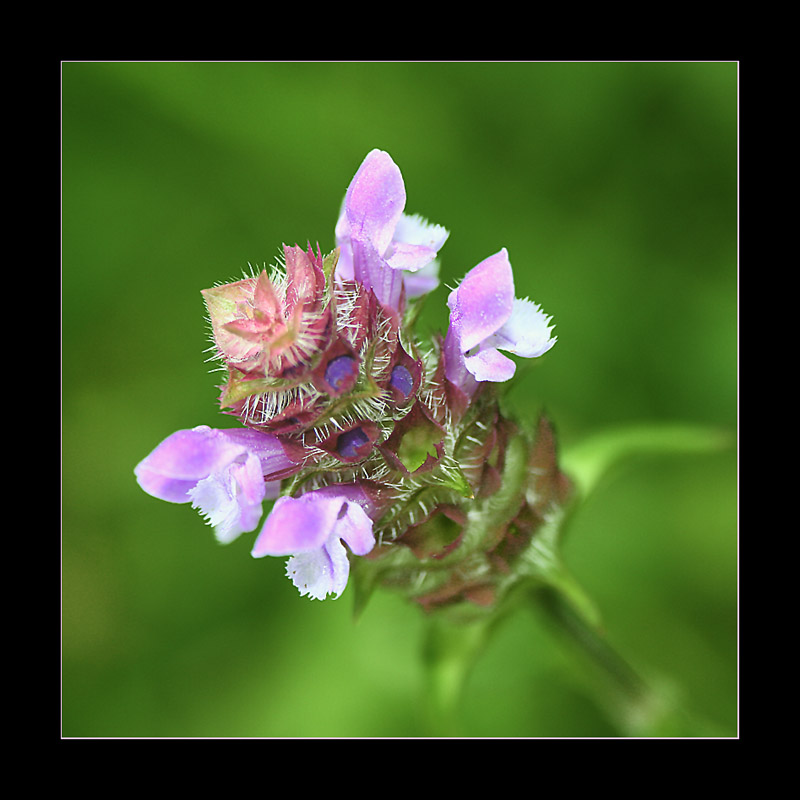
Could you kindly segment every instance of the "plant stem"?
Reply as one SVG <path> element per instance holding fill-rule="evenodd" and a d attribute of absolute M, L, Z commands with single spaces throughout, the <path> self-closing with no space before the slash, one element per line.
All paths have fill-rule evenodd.
<path fill-rule="evenodd" d="M 590 676 L 596 682 L 594 696 L 623 736 L 648 737 L 714 736 L 719 734 L 716 726 L 690 717 L 682 707 L 676 687 L 664 679 L 646 680 L 610 643 L 599 628 L 577 613 L 558 591 L 547 586 L 530 591 L 530 596 L 535 606 L 561 637 L 580 653 L 585 663 L 590 666 Z"/>
<path fill-rule="evenodd" d="M 460 707 L 467 679 L 478 657 L 483 650 L 495 620 L 490 618 L 455 621 L 440 617 L 430 620 L 423 645 L 423 663 L 425 671 L 426 712 L 429 735 L 435 737 L 457 737 L 461 735 Z"/>

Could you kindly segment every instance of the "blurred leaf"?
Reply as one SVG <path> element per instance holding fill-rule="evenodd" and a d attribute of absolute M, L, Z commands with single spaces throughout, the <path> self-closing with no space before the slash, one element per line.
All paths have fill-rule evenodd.
<path fill-rule="evenodd" d="M 611 470 L 626 459 L 644 455 L 696 454 L 718 452 L 733 445 L 734 437 L 732 433 L 721 429 L 688 424 L 663 422 L 650 424 L 639 424 L 620 427 L 592 435 L 580 443 L 564 449 L 561 461 L 564 471 L 575 483 L 580 494 L 586 497 Z"/>

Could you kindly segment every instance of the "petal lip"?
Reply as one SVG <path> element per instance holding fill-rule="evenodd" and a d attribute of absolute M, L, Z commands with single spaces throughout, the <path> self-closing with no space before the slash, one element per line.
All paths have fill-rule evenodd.
<path fill-rule="evenodd" d="M 407 299 L 415 299 L 429 293 L 437 288 L 439 284 L 439 264 L 438 260 L 434 260 L 416 272 L 404 274 L 404 286 Z"/>
<path fill-rule="evenodd" d="M 316 550 L 292 556 L 286 563 L 286 574 L 302 596 L 308 596 L 313 599 L 324 600 L 331 593 L 337 600 L 346 586 L 349 575 L 349 562 L 345 548 L 339 540 L 332 540 Z"/>
<path fill-rule="evenodd" d="M 431 223 L 418 214 L 408 214 L 404 213 L 399 221 L 395 230 L 395 241 L 410 245 L 420 245 L 436 252 L 443 247 L 449 236 L 449 231 L 442 226 L 435 223 Z"/>
<path fill-rule="evenodd" d="M 350 565 L 346 549 L 338 538 L 333 537 L 316 551 L 298 554 L 289 559 L 286 566 L 286 573 L 302 596 L 308 596 L 314 599 L 323 600 L 331 593 L 336 600 L 346 587 L 349 576 Z"/>
<path fill-rule="evenodd" d="M 190 492 L 193 507 L 198 509 L 213 527 L 216 538 L 222 543 L 229 543 L 244 532 L 253 530 L 257 525 L 262 515 L 262 503 L 266 494 L 267 486 L 262 475 L 259 458 L 250 452 L 244 462 L 235 461 L 224 471 L 213 474 L 197 483 Z"/>
<path fill-rule="evenodd" d="M 486 349 L 465 357 L 465 367 L 474 376 L 477 381 L 504 382 L 509 380 L 514 376 L 516 369 L 516 363 L 495 349 Z"/>

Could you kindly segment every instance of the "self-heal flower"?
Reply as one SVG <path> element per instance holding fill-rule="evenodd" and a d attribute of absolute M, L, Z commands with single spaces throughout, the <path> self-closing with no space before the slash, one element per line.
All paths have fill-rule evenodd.
<path fill-rule="evenodd" d="M 202 291 L 212 332 L 212 352 L 224 375 L 219 408 L 239 419 L 245 429 L 215 430 L 204 426 L 172 434 L 135 468 L 139 483 L 150 495 L 197 508 L 224 542 L 254 530 L 253 557 L 286 557 L 286 574 L 302 595 L 317 599 L 341 596 L 351 576 L 358 581 L 357 607 L 378 584 L 399 589 L 429 610 L 462 602 L 484 605 L 499 602 L 526 571 L 528 550 L 539 527 L 549 523 L 565 496 L 555 460 L 531 454 L 552 452 L 505 416 L 493 384 L 510 379 L 516 366 L 503 352 L 532 359 L 554 345 L 550 320 L 534 302 L 517 299 L 509 256 L 504 249 L 476 265 L 449 295 L 450 323 L 446 338 L 435 335 L 426 343 L 415 329 L 414 298 L 438 286 L 438 254 L 448 237 L 446 229 L 405 213 L 406 193 L 401 171 L 387 153 L 375 149 L 367 155 L 349 184 L 335 229 L 336 247 L 323 257 L 319 249 L 283 246 L 283 257 L 270 268 Z M 271 513 L 259 524 L 266 499 L 275 499 Z"/>
<path fill-rule="evenodd" d="M 346 492 L 349 487 L 331 487 L 306 493 L 298 497 L 284 496 L 277 500 L 252 550 L 253 557 L 290 555 L 287 565 L 287 574 L 302 595 L 322 600 L 329 594 L 338 597 L 344 590 L 348 580 L 350 567 L 347 548 L 355 555 L 365 555 L 373 549 L 375 541 L 372 531 L 373 523 L 360 503 L 353 500 Z"/>
<path fill-rule="evenodd" d="M 395 309 L 399 307 L 404 287 L 407 296 L 414 298 L 438 286 L 436 255 L 448 238 L 449 232 L 441 226 L 429 223 L 420 216 L 405 214 L 406 194 L 401 172 L 388 154 L 376 149 L 367 155 L 348 188 L 335 232 L 340 255 L 336 276 L 341 280 L 355 280 L 374 292 L 382 303 Z"/>
<path fill-rule="evenodd" d="M 505 247 L 470 270 L 458 287 L 450 293 L 447 304 L 450 310 L 450 323 L 445 341 L 446 376 L 450 381 L 468 394 L 474 392 L 477 382 L 503 382 L 512 378 L 517 367 L 513 361 L 498 351 L 503 350 L 527 358 L 540 357 L 555 344 L 556 338 L 551 335 L 553 327 L 549 325 L 551 318 L 542 311 L 539 305 L 528 300 L 515 298 L 513 275 L 507 252 Z"/>
<path fill-rule="evenodd" d="M 265 499 L 277 497 L 280 491 L 280 479 L 299 468 L 288 456 L 277 437 L 247 429 L 218 430 L 203 425 L 194 428 L 175 432 L 159 444 L 134 470 L 139 486 L 152 496 L 173 503 L 192 503 L 213 527 L 218 540 L 227 544 L 241 534 L 255 529 L 262 515 L 262 504 Z"/>

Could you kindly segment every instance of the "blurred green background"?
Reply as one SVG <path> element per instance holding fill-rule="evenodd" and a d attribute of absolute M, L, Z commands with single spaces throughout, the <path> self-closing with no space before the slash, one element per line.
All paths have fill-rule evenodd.
<path fill-rule="evenodd" d="M 132 469 L 160 440 L 181 427 L 234 425 L 218 412 L 200 289 L 239 276 L 248 264 L 272 263 L 283 242 L 334 247 L 333 230 L 344 190 L 369 149 L 387 149 L 403 171 L 410 210 L 452 231 L 442 254 L 442 280 L 451 286 L 471 267 L 505 245 L 514 265 L 518 296 L 530 296 L 553 315 L 559 340 L 554 350 L 522 374 L 509 399 L 529 420 L 544 406 L 557 426 L 563 449 L 606 427 L 628 422 L 684 421 L 737 431 L 737 67 L 735 63 L 63 63 L 62 68 L 62 733 L 69 737 L 338 737 L 425 736 L 419 651 L 424 616 L 391 594 L 378 594 L 354 625 L 351 592 L 325 604 L 300 597 L 284 575 L 283 559 L 251 559 L 252 534 L 222 548 L 194 510 L 149 498 L 136 485 Z M 565 544 L 566 562 L 600 606 L 609 637 L 634 665 L 672 680 L 689 710 L 729 737 L 737 732 L 737 460 L 735 448 L 717 454 L 642 458 L 616 472 L 575 516 Z M 596 702 L 583 668 L 534 614 L 519 613 L 503 626 L 473 672 L 464 702 L 464 733 L 469 736 L 595 737 L 621 735 Z M 424 307 L 423 329 L 446 328 L 445 286 Z"/>

